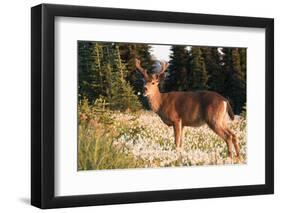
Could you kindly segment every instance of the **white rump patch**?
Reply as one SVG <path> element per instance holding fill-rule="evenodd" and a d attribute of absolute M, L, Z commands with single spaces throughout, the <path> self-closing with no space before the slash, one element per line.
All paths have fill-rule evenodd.
<path fill-rule="evenodd" d="M 230 120 L 230 119 L 227 109 L 227 102 L 225 101 L 223 101 L 224 107 L 224 120 L 227 122 L 231 121 Z"/>

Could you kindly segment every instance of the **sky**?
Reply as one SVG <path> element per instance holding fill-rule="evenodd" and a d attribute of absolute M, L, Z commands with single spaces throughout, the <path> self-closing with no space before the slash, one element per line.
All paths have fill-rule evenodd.
<path fill-rule="evenodd" d="M 151 48 L 151 52 L 157 59 L 167 61 L 168 63 L 169 59 L 170 51 L 171 46 L 169 45 L 149 45 L 153 48 Z"/>
<path fill-rule="evenodd" d="M 152 47 L 151 50 L 151 54 L 155 56 L 158 60 L 163 60 L 168 62 L 170 59 L 169 57 L 171 53 L 170 49 L 171 47 L 171 45 L 149 45 Z M 219 53 L 223 54 L 222 49 L 223 48 L 218 48 Z M 187 49 L 190 50 L 191 48 L 191 46 L 187 46 Z"/>

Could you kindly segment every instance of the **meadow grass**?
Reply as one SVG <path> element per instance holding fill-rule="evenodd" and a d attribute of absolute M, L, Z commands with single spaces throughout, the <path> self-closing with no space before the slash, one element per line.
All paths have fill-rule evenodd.
<path fill-rule="evenodd" d="M 102 129 L 96 129 L 90 126 L 83 124 L 79 125 L 78 153 L 78 170 L 94 170 L 109 169 L 132 168 L 141 167 L 141 161 L 134 160 L 133 154 L 125 153 L 120 149 L 113 145 L 113 136 L 114 134 L 106 129 L 100 130 Z"/>
<path fill-rule="evenodd" d="M 125 113 L 104 111 L 100 115 L 84 121 L 80 121 L 79 126 L 78 151 L 78 170 L 90 170 L 113 169 L 134 168 L 186 166 L 209 165 L 221 165 L 231 163 L 227 156 L 227 144 L 205 125 L 197 128 L 185 127 L 183 133 L 183 149 L 179 151 L 175 149 L 173 129 L 165 125 L 155 113 L 143 110 L 136 113 Z M 246 120 L 241 116 L 235 116 L 235 120 L 230 123 L 230 127 L 237 136 L 241 150 L 241 156 L 240 161 L 231 162 L 237 164 L 241 164 L 246 163 Z"/>

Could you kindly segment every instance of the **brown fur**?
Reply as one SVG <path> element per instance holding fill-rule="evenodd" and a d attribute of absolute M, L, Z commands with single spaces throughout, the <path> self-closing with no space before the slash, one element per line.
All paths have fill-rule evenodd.
<path fill-rule="evenodd" d="M 182 147 L 182 128 L 185 126 L 198 127 L 204 124 L 206 124 L 219 136 L 227 143 L 229 157 L 232 157 L 232 146 L 234 146 L 237 155 L 239 158 L 239 148 L 235 134 L 229 129 L 227 119 L 229 116 L 233 121 L 234 117 L 234 114 L 228 101 L 222 96 L 215 92 L 209 91 L 199 91 L 179 92 L 160 93 L 158 86 L 160 77 L 167 67 L 167 64 L 159 74 L 150 75 L 140 66 L 140 62 L 136 63 L 138 69 L 144 76 L 146 83 L 144 87 L 145 93 L 144 93 L 148 98 L 151 107 L 154 112 L 158 114 L 164 123 L 169 126 L 173 126 L 175 134 L 175 143 L 177 148 Z"/>

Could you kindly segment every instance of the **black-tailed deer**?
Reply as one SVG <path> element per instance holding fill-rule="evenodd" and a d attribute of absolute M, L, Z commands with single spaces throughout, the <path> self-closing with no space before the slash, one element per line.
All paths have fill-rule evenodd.
<path fill-rule="evenodd" d="M 153 111 L 158 114 L 164 123 L 169 126 L 173 126 L 174 130 L 175 142 L 176 147 L 178 148 L 182 147 L 182 128 L 185 126 L 198 127 L 206 123 L 213 131 L 225 141 L 228 147 L 228 156 L 232 159 L 232 147 L 234 146 L 237 157 L 239 157 L 239 148 L 235 134 L 230 130 L 227 124 L 228 118 L 229 116 L 232 121 L 234 118 L 234 114 L 228 100 L 215 92 L 207 91 L 191 91 L 185 92 L 181 91 L 177 91 L 165 93 L 161 93 L 158 87 L 160 80 L 164 77 L 164 73 L 168 67 L 168 63 L 162 61 L 162 68 L 160 72 L 156 74 L 149 74 L 146 69 L 142 68 L 140 60 L 136 59 L 136 68 L 143 76 L 146 82 L 144 86 L 144 96 L 146 96 Z"/>

